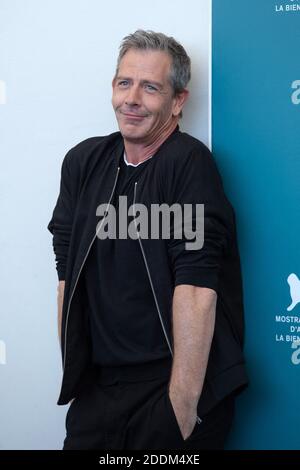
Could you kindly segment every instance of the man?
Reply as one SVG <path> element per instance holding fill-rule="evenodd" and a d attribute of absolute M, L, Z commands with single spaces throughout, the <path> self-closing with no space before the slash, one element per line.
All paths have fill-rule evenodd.
<path fill-rule="evenodd" d="M 221 180 L 210 152 L 202 143 L 179 130 L 178 123 L 188 96 L 187 85 L 190 79 L 190 60 L 182 46 L 172 38 L 160 33 L 139 30 L 123 39 L 113 82 L 113 104 L 120 131 L 105 137 L 90 138 L 78 144 L 66 154 L 62 167 L 60 193 L 48 229 L 52 232 L 59 280 L 58 321 L 63 363 L 63 379 L 58 405 L 71 403 L 66 419 L 67 433 L 63 449 L 193 449 L 223 449 L 233 418 L 235 396 L 247 383 L 243 354 L 243 309 L 241 276 L 233 210 L 224 193 Z M 178 214 L 169 218 L 170 237 L 143 237 L 143 227 L 137 223 L 137 206 L 150 209 L 156 204 L 182 208 L 190 204 L 190 232 L 199 231 L 196 205 L 204 205 L 204 242 L 187 247 L 188 231 L 178 238 Z M 131 215 L 131 233 L 115 236 L 116 231 L 110 223 L 114 214 L 124 218 L 124 196 L 133 208 Z"/>

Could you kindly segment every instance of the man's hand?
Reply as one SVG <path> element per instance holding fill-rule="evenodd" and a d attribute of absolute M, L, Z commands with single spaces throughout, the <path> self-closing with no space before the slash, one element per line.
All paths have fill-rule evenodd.
<path fill-rule="evenodd" d="M 57 297 L 58 317 L 58 336 L 60 344 L 60 348 L 61 346 L 61 335 L 62 317 L 62 313 L 63 301 L 64 295 L 65 281 L 60 281 L 58 286 L 57 293 Z"/>
<path fill-rule="evenodd" d="M 177 421 L 179 427 L 184 440 L 188 438 L 191 434 L 194 428 L 196 423 L 197 413 L 197 401 L 185 400 L 177 394 L 172 392 L 171 389 L 168 392 L 169 396 Z"/>

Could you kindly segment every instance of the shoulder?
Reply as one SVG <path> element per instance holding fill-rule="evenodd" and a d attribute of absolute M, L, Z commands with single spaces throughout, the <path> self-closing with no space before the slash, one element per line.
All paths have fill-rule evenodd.
<path fill-rule="evenodd" d="M 82 165 L 89 159 L 91 155 L 96 153 L 98 155 L 103 150 L 108 147 L 113 146 L 118 144 L 122 138 L 120 132 L 115 132 L 106 136 L 98 136 L 90 137 L 81 141 L 69 149 L 65 156 L 66 164 L 72 166 L 78 164 Z"/>
<path fill-rule="evenodd" d="M 211 151 L 203 142 L 188 134 L 180 131 L 177 131 L 165 144 L 161 150 L 161 167 L 163 172 L 169 174 L 176 174 L 182 177 L 189 173 L 193 174 L 193 173 L 198 171 L 204 173 L 207 171 L 216 171 L 218 172 L 214 158 Z"/>
<path fill-rule="evenodd" d="M 177 143 L 177 144 L 181 145 L 189 151 L 208 152 L 210 153 L 210 151 L 206 145 L 203 142 L 196 138 L 185 132 L 178 131 L 176 135 L 175 136 Z"/>
<path fill-rule="evenodd" d="M 169 201 L 177 200 L 180 194 L 184 191 L 188 194 L 202 194 L 203 198 L 214 197 L 212 193 L 223 192 L 223 186 L 222 179 L 213 156 L 208 147 L 201 141 L 193 137 L 186 133 L 177 132 L 161 152 L 161 159 L 159 175 L 165 196 Z"/>

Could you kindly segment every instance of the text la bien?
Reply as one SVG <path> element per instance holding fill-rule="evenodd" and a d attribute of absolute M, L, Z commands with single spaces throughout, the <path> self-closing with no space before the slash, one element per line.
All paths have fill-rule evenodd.
<path fill-rule="evenodd" d="M 298 4 L 291 4 L 281 5 L 283 4 L 277 5 L 276 3 L 275 7 L 275 11 L 277 12 L 288 11 L 300 11 L 300 5 Z"/>

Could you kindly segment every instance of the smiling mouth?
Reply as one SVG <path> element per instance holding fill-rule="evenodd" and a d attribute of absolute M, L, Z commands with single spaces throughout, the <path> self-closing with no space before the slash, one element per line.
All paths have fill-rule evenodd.
<path fill-rule="evenodd" d="M 141 115 L 132 113 L 128 113 L 120 111 L 122 115 L 129 119 L 137 120 L 141 120 L 145 118 L 146 117 L 148 116 L 144 115 Z"/>

